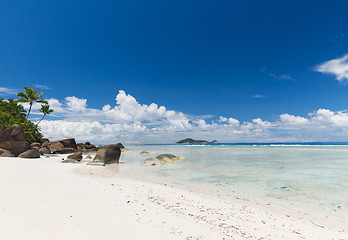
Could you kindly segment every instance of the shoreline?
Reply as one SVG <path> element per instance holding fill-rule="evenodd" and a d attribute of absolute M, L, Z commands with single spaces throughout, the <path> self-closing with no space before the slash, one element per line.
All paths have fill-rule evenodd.
<path fill-rule="evenodd" d="M 342 231 L 325 226 L 321 226 L 290 216 L 284 216 L 266 211 L 262 208 L 256 208 L 246 202 L 230 201 L 175 187 L 170 184 L 164 184 L 142 181 L 119 174 L 115 174 L 118 170 L 119 165 L 115 164 L 105 167 L 87 166 L 85 160 L 79 164 L 61 164 L 61 156 L 36 159 L 0 158 L 0 172 L 1 196 L 7 197 L 0 199 L 1 216 L 0 223 L 5 231 L 0 231 L 0 237 L 6 239 L 22 239 L 28 236 L 32 236 L 39 240 L 54 239 L 139 239 L 199 239 L 270 239 L 347 239 L 347 232 Z M 20 226 L 21 231 L 15 231 Z"/>

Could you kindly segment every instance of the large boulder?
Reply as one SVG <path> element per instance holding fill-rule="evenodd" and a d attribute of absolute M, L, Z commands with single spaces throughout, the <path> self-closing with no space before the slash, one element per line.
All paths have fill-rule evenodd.
<path fill-rule="evenodd" d="M 15 125 L 8 126 L 7 128 L 0 130 L 0 148 L 5 149 L 10 152 L 15 156 L 17 156 L 21 153 L 30 149 L 30 145 L 25 141 L 24 133 L 21 126 L 17 124 L 13 124 Z"/>
<path fill-rule="evenodd" d="M 42 147 L 39 149 L 39 153 L 42 155 L 46 154 L 50 154 L 52 152 L 46 147 Z"/>
<path fill-rule="evenodd" d="M 118 148 L 122 149 L 125 148 L 122 143 L 115 143 L 117 144 L 112 144 L 98 147 L 102 149 L 105 148 L 103 149 L 114 148 Z"/>
<path fill-rule="evenodd" d="M 58 153 L 62 148 L 63 150 L 64 146 L 61 142 L 54 141 L 56 142 L 47 142 L 42 145 L 42 147 L 45 147 L 49 148 L 50 152 L 53 153 Z"/>
<path fill-rule="evenodd" d="M 3 141 L 25 141 L 24 133 L 21 126 L 17 124 L 16 124 L 9 126 L 4 129 L 0 130 L 0 142 Z"/>
<path fill-rule="evenodd" d="M 40 158 L 40 154 L 38 149 L 33 149 L 26 151 L 20 154 L 18 157 L 23 158 Z"/>
<path fill-rule="evenodd" d="M 30 145 L 25 141 L 1 141 L 0 144 L 0 148 L 5 149 L 9 151 L 15 156 L 17 156 L 22 153 L 30 149 Z"/>
<path fill-rule="evenodd" d="M 77 149 L 77 145 L 75 139 L 73 138 L 68 138 L 70 139 L 65 139 L 54 141 L 52 142 L 58 142 L 62 143 L 65 148 L 72 148 L 76 150 Z"/>
<path fill-rule="evenodd" d="M 77 161 L 81 161 L 83 157 L 82 158 L 82 153 L 74 153 L 76 154 L 72 154 L 67 157 L 67 159 L 76 160 Z"/>
<path fill-rule="evenodd" d="M 145 164 L 151 166 L 161 165 L 166 164 L 170 164 L 175 163 L 183 159 L 183 157 L 172 155 L 174 154 L 161 154 L 154 158 L 149 158 L 144 161 Z"/>
<path fill-rule="evenodd" d="M 100 165 L 100 164 L 104 165 L 112 163 L 119 163 L 119 159 L 121 154 L 121 150 L 120 148 L 116 146 L 111 146 L 113 147 L 99 149 L 95 156 L 93 160 L 94 161 L 89 164 L 96 165 Z"/>

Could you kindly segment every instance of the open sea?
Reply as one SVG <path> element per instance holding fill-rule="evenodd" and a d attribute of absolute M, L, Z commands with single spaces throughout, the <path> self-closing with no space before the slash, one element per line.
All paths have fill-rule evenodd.
<path fill-rule="evenodd" d="M 213 195 L 223 199 L 230 198 L 239 198 L 255 204 L 284 211 L 288 214 L 294 214 L 302 218 L 317 219 L 319 223 L 326 224 L 330 223 L 348 226 L 348 144 L 336 143 L 312 143 L 310 144 L 223 144 L 201 145 L 152 145 L 128 146 L 132 151 L 122 153 L 121 160 L 125 162 L 119 165 L 119 173 L 158 183 L 169 184 Z M 144 164 L 144 159 L 166 153 L 184 157 L 182 161 L 172 164 L 157 166 L 148 166 Z M 144 156 L 140 155 L 141 151 L 153 152 L 153 154 Z"/>

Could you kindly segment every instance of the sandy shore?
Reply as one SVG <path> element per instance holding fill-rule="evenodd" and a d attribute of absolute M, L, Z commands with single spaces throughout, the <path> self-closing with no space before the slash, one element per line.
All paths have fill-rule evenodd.
<path fill-rule="evenodd" d="M 300 220 L 288 215 L 271 213 L 253 206 L 249 206 L 247 202 L 234 202 L 176 188 L 166 183 L 160 184 L 148 183 L 118 175 L 118 165 L 103 167 L 89 166 L 83 162 L 79 164 L 61 164 L 61 157 L 34 159 L 0 158 L 0 239 L 13 240 L 11 239 L 60 240 L 81 239 L 85 240 L 132 239 L 242 239 L 348 239 L 348 231 L 331 228 Z"/>

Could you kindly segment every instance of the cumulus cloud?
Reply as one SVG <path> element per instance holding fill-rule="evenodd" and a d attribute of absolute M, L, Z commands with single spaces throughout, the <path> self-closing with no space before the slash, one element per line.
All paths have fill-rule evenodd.
<path fill-rule="evenodd" d="M 264 142 L 313 141 L 335 141 L 346 140 L 348 136 L 348 112 L 336 112 L 326 109 L 319 109 L 305 116 L 298 116 L 285 113 L 278 116 L 272 121 L 266 121 L 260 118 L 256 118 L 249 121 L 240 121 L 230 116 L 221 116 L 217 118 L 208 119 L 204 117 L 192 116 L 176 111 L 167 109 L 154 103 L 148 105 L 139 103 L 135 98 L 121 90 L 116 96 L 114 106 L 107 104 L 100 109 L 88 108 L 87 99 L 72 97 L 67 97 L 62 101 L 55 99 L 47 99 L 59 118 L 49 118 L 52 120 L 43 120 L 40 124 L 45 136 L 54 139 L 74 137 L 79 141 L 91 141 L 97 144 L 117 142 L 148 143 L 172 143 L 187 137 L 211 140 L 216 139 L 222 142 Z"/>
<path fill-rule="evenodd" d="M 344 56 L 343 57 L 327 61 L 318 65 L 315 69 L 317 71 L 323 73 L 335 75 L 337 80 L 340 82 L 347 82 L 348 80 L 348 54 Z"/>

